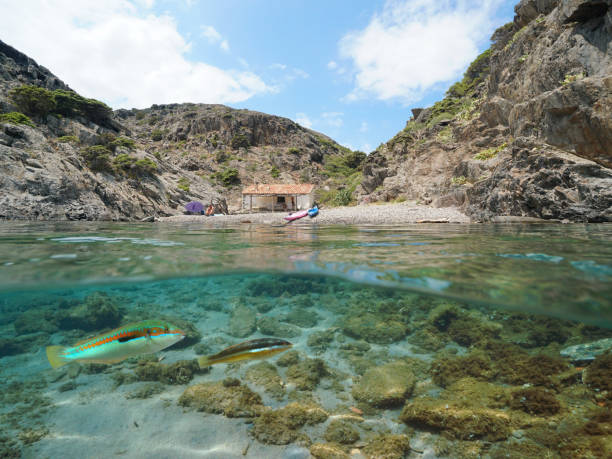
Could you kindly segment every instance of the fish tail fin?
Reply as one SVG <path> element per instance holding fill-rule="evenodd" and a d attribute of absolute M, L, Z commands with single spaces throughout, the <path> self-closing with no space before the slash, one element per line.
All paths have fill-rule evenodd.
<path fill-rule="evenodd" d="M 55 346 L 46 346 L 46 354 L 50 364 L 54 369 L 62 366 L 68 363 L 69 361 L 64 355 L 65 347 L 63 346 L 53 345 Z"/>
<path fill-rule="evenodd" d="M 210 366 L 211 364 L 208 357 L 207 356 L 203 356 L 198 358 L 198 363 L 200 367 L 201 368 L 205 368 Z"/>

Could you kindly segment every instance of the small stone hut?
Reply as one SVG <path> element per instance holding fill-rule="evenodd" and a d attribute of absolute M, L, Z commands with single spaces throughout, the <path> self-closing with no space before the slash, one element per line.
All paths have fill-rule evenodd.
<path fill-rule="evenodd" d="M 254 211 L 293 211 L 307 209 L 313 206 L 314 200 L 314 184 L 255 184 L 244 188 L 242 192 L 242 206 L 243 210 Z"/>

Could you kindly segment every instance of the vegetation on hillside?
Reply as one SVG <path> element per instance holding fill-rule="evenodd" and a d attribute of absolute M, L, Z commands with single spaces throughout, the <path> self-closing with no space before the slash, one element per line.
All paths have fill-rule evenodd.
<path fill-rule="evenodd" d="M 27 115 L 42 117 L 52 114 L 60 115 L 68 117 L 76 117 L 81 116 L 94 123 L 104 126 L 109 124 L 113 113 L 111 108 L 105 104 L 95 99 L 87 99 L 74 92 L 60 89 L 52 91 L 45 88 L 39 87 L 32 85 L 22 85 L 9 90 L 9 97 L 18 110 Z"/>
<path fill-rule="evenodd" d="M 427 136 L 428 130 L 447 120 L 463 115 L 467 118 L 473 114 L 476 102 L 476 94 L 478 85 L 484 81 L 490 70 L 489 65 L 490 61 L 491 49 L 487 49 L 472 62 L 464 74 L 462 80 L 455 83 L 447 90 L 444 99 L 435 103 L 429 110 L 427 118 L 419 121 L 412 119 L 406 123 L 406 127 L 390 140 L 387 144 L 391 149 L 397 143 L 406 144 L 421 141 Z"/>

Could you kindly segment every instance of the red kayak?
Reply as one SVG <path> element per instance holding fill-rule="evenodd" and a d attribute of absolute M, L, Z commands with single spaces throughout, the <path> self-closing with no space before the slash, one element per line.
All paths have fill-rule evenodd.
<path fill-rule="evenodd" d="M 285 220 L 289 221 L 293 221 L 304 217 L 308 215 L 308 210 L 304 210 L 302 211 L 296 212 L 284 217 Z"/>

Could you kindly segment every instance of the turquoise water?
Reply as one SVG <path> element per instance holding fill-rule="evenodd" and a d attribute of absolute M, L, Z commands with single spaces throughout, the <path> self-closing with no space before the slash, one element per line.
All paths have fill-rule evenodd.
<path fill-rule="evenodd" d="M 0 223 L 0 371 L 2 390 L 0 401 L 0 456 L 17 457 L 280 457 L 332 457 L 330 451 L 360 457 L 380 457 L 383 445 L 393 450 L 390 457 L 470 457 L 470 450 L 491 458 L 512 450 L 515 457 L 578 457 L 576 451 L 595 457 L 611 445 L 605 443 L 611 395 L 599 376 L 607 361 L 574 361 L 560 355 L 564 348 L 612 337 L 612 227 L 608 225 L 421 225 L 380 227 L 243 225 L 234 227 L 89 222 L 85 223 Z M 152 357 L 133 358 L 113 365 L 75 364 L 52 370 L 43 352 L 46 345 L 68 345 L 128 322 L 164 318 L 190 331 L 187 340 Z M 242 341 L 262 337 L 284 338 L 292 342 L 295 350 L 271 359 L 198 369 L 193 360 Z M 256 394 L 231 403 L 237 387 Z M 483 419 L 487 427 L 461 418 L 465 412 L 470 419 Z M 187 400 L 191 390 L 198 393 L 198 401 Z M 570 427 L 557 421 L 576 417 Z M 299 419 L 288 426 L 278 419 Z M 566 443 L 550 444 L 560 435 Z M 215 394 L 202 395 L 203 386 Z"/>

